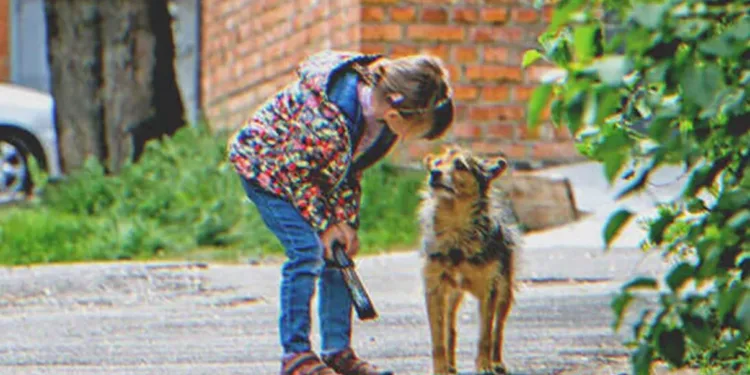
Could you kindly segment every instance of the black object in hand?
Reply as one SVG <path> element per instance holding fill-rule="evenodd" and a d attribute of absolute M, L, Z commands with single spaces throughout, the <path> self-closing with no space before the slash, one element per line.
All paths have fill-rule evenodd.
<path fill-rule="evenodd" d="M 340 269 L 348 289 L 358 316 L 360 320 L 369 320 L 377 318 L 377 313 L 371 300 L 355 269 L 354 263 L 345 252 L 345 247 L 340 241 L 334 241 L 332 248 L 332 255 L 334 264 Z"/>

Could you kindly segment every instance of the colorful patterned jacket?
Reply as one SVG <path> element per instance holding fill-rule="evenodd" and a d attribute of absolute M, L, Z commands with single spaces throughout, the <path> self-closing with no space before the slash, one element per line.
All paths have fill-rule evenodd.
<path fill-rule="evenodd" d="M 327 94 L 332 75 L 353 63 L 370 63 L 381 56 L 345 52 L 325 51 L 313 55 L 298 65 L 297 72 L 298 78 L 263 104 L 254 115 L 230 138 L 228 149 L 230 161 L 241 176 L 273 194 L 291 202 L 310 225 L 321 233 L 333 222 L 346 222 L 358 229 L 359 223 L 360 186 L 361 170 L 375 162 L 359 155 L 352 156 L 354 147 L 347 126 L 347 119 L 339 107 L 332 103 Z M 375 143 L 383 155 L 396 141 L 392 132 L 384 132 Z"/>

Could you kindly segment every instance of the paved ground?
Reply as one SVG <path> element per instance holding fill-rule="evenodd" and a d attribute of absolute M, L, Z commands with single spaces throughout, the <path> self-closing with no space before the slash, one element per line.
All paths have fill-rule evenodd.
<path fill-rule="evenodd" d="M 277 308 L 278 266 L 141 264 L 121 263 L 115 264 L 63 265 L 25 268 L 0 269 L 0 374 L 213 374 L 275 374 L 278 369 Z M 666 267 L 657 256 L 645 256 L 635 250 L 640 232 L 635 224 L 627 228 L 613 250 L 605 254 L 601 249 L 601 222 L 616 206 L 597 166 L 587 164 L 543 172 L 561 174 L 572 179 L 580 208 L 593 213 L 579 223 L 527 237 L 519 276 L 522 281 L 506 330 L 505 360 L 514 374 L 628 374 L 625 349 L 619 344 L 623 337 L 614 335 L 609 326 L 612 318 L 609 307 L 611 295 L 624 280 L 636 274 L 660 275 Z M 354 346 L 363 355 L 397 371 L 401 375 L 430 373 L 429 336 L 418 273 L 420 260 L 415 251 L 360 259 L 359 269 L 381 315 L 377 322 L 355 323 Z M 465 301 L 459 324 L 459 368 L 467 373 L 471 370 L 478 333 L 474 300 Z M 650 195 L 624 202 L 631 207 L 647 214 L 652 204 Z M 655 191 L 655 198 L 676 193 L 671 186 Z"/>

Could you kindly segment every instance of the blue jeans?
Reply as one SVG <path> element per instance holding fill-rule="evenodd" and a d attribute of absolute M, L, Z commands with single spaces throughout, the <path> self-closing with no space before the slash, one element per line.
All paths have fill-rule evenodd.
<path fill-rule="evenodd" d="M 315 281 L 319 283 L 319 315 L 323 354 L 330 354 L 350 347 L 352 302 L 340 270 L 328 266 L 324 260 L 322 243 L 317 233 L 302 217 L 291 203 L 267 192 L 241 177 L 247 196 L 256 206 L 265 224 L 278 238 L 285 250 L 287 260 L 282 267 L 282 277 L 280 291 L 280 312 L 279 327 L 281 343 L 285 354 L 310 351 L 311 300 L 315 292 Z"/>

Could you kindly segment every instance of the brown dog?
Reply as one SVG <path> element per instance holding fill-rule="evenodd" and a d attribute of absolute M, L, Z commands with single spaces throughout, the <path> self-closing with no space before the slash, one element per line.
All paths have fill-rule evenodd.
<path fill-rule="evenodd" d="M 513 298 L 514 253 L 520 245 L 520 237 L 508 211 L 501 206 L 503 200 L 493 193 L 490 183 L 507 169 L 507 162 L 502 158 L 481 159 L 458 147 L 450 146 L 439 155 L 428 155 L 424 161 L 429 174 L 420 209 L 424 255 L 423 280 L 432 341 L 433 373 L 440 375 L 457 373 L 455 352 L 456 348 L 456 317 L 465 291 L 478 298 L 480 318 L 480 336 L 475 365 L 479 374 L 506 374 L 502 354 L 504 326 Z"/>

